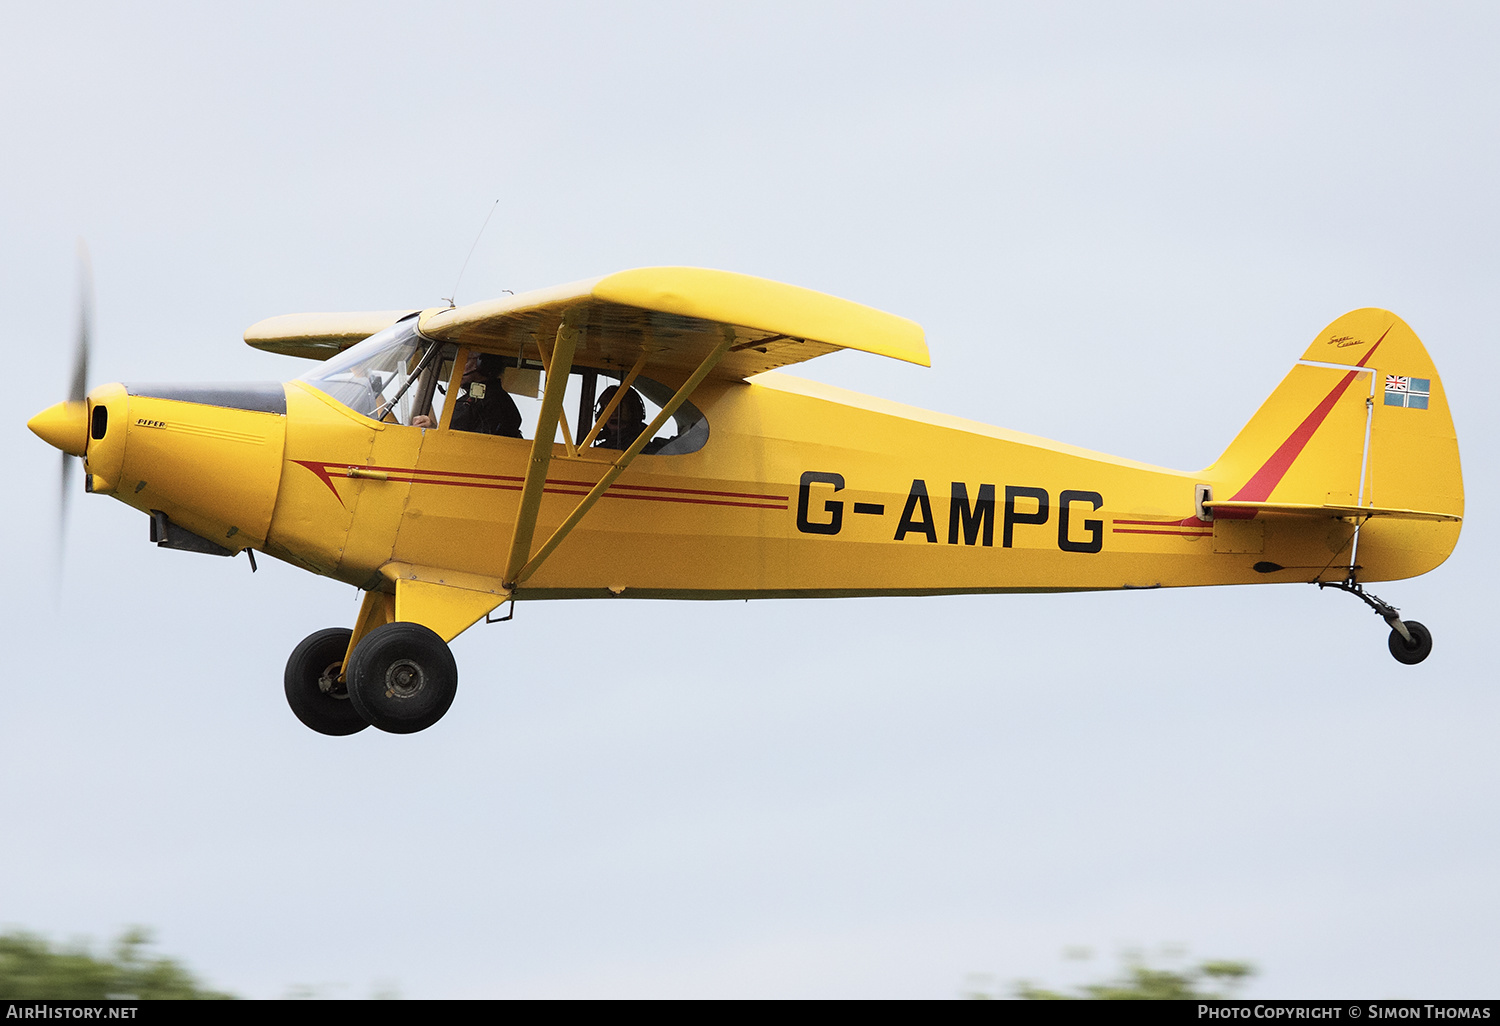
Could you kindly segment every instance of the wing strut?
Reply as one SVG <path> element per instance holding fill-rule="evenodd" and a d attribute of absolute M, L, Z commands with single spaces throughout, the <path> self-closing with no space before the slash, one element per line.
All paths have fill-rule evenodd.
<path fill-rule="evenodd" d="M 552 453 L 553 444 L 579 332 L 579 322 L 585 313 L 580 307 L 572 307 L 565 312 L 558 328 L 546 376 L 546 385 L 526 477 L 519 502 L 517 517 L 503 579 L 506 588 L 513 590 L 527 563 Z"/>
<path fill-rule="evenodd" d="M 649 352 L 643 349 L 641 354 L 616 390 L 613 396 L 588 433 L 578 444 L 577 449 L 582 450 L 589 448 L 632 386 L 647 360 Z"/>
<path fill-rule="evenodd" d="M 668 420 L 729 351 L 735 340 L 734 329 L 726 325 L 722 329 L 722 340 L 704 359 L 653 420 L 615 461 L 596 484 L 530 560 L 513 577 L 507 574 L 507 587 L 513 588 L 527 580 L 565 538 Z M 527 532 L 528 544 L 537 511 L 533 506 Z M 550 397 L 551 375 L 549 371 L 548 388 Z M 533 472 L 538 457 L 533 454 Z M 527 488 L 531 483 L 531 475 L 527 474 Z M 624 393 L 622 388 L 616 394 L 616 399 Z M 512 561 L 517 557 L 513 546 Z M 542 437 L 540 428 L 537 438 Z"/>

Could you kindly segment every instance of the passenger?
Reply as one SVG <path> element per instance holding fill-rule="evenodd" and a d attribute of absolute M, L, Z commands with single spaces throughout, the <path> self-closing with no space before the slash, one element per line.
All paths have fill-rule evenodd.
<path fill-rule="evenodd" d="M 639 394 L 633 388 L 628 390 L 602 428 L 594 445 L 598 447 L 623 450 L 629 448 L 646 428 L 644 404 Z M 595 410 L 596 419 L 604 412 L 619 389 L 619 385 L 611 385 L 605 389 L 598 399 Z"/>
<path fill-rule="evenodd" d="M 501 380 L 505 365 L 504 358 L 493 354 L 469 355 L 460 382 L 466 393 L 456 400 L 450 425 L 451 429 L 520 438 L 522 418 L 514 400 L 502 387 Z M 412 425 L 425 428 L 436 427 L 436 420 L 427 414 L 413 417 Z"/>

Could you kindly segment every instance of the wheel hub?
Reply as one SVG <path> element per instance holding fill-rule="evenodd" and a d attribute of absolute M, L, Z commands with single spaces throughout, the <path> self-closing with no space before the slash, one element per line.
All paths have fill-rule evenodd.
<path fill-rule="evenodd" d="M 408 659 L 398 659 L 391 664 L 386 673 L 386 697 L 402 699 L 412 697 L 422 690 L 424 679 L 424 673 L 418 664 Z"/>
<path fill-rule="evenodd" d="M 442 717 L 452 703 L 457 685 L 457 668 L 447 644 L 432 630 L 416 623 L 395 621 L 374 628 L 356 645 L 349 661 L 346 677 L 351 704 L 365 722 L 388 733 L 405 734 L 424 730 Z"/>
<path fill-rule="evenodd" d="M 347 700 L 349 696 L 346 683 L 340 679 L 340 673 L 343 665 L 341 660 L 329 664 L 318 679 L 319 690 L 325 695 L 331 698 Z"/>

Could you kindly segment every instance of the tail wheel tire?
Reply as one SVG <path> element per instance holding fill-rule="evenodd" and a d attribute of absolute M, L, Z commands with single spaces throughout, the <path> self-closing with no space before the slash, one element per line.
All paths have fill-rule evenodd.
<path fill-rule="evenodd" d="M 449 710 L 456 693 L 458 667 L 446 643 L 431 629 L 416 623 L 394 622 L 380 626 L 365 636 L 355 648 L 347 673 L 351 703 L 366 722 L 384 731 L 401 734 L 420 732 L 435 723 Z"/>
<path fill-rule="evenodd" d="M 1411 636 L 1411 643 L 1402 637 L 1400 633 L 1393 629 L 1390 634 L 1388 642 L 1389 649 L 1393 657 L 1403 664 L 1414 665 L 1426 659 L 1432 650 L 1432 638 L 1427 628 L 1419 622 L 1407 620 L 1402 622 Z"/>
<path fill-rule="evenodd" d="M 359 732 L 369 725 L 350 701 L 347 687 L 338 679 L 352 634 L 348 628 L 327 628 L 308 636 L 292 651 L 284 675 L 285 696 L 293 712 L 302 723 L 313 730 L 329 736 L 344 736 Z"/>

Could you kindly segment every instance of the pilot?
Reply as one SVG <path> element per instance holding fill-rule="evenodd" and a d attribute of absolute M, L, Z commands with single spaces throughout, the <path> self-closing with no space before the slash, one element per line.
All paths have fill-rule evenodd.
<path fill-rule="evenodd" d="M 505 358 L 491 354 L 469 355 L 460 382 L 466 393 L 456 400 L 450 425 L 451 429 L 520 438 L 522 418 L 514 400 L 501 384 Z M 412 426 L 428 428 L 437 426 L 434 418 L 427 415 L 413 417 Z"/>
<path fill-rule="evenodd" d="M 645 407 L 640 395 L 631 387 L 626 393 L 600 431 L 594 446 L 613 449 L 627 449 L 645 429 Z M 595 414 L 596 420 L 609 405 L 618 390 L 619 385 L 611 385 L 604 390 L 597 401 Z"/>

